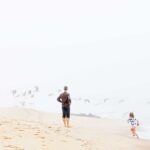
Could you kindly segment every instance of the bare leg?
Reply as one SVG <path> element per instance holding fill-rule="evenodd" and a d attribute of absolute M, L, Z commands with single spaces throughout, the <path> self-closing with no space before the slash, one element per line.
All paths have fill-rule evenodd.
<path fill-rule="evenodd" d="M 68 127 L 67 126 L 66 118 L 63 118 L 64 127 Z"/>
<path fill-rule="evenodd" d="M 138 139 L 139 138 L 138 134 L 136 132 L 136 128 L 132 128 L 131 131 L 134 137 L 135 135 Z"/>
<path fill-rule="evenodd" d="M 67 125 L 68 129 L 70 126 L 69 122 L 69 118 L 66 118 Z"/>
<path fill-rule="evenodd" d="M 134 137 L 135 135 L 138 139 L 139 138 L 138 134 L 136 132 L 136 128 L 135 127 L 133 131 Z"/>
<path fill-rule="evenodd" d="M 134 132 L 134 128 L 131 128 L 132 135 L 135 136 Z"/>
<path fill-rule="evenodd" d="M 139 140 L 139 137 L 137 133 L 135 133 L 135 135 Z"/>

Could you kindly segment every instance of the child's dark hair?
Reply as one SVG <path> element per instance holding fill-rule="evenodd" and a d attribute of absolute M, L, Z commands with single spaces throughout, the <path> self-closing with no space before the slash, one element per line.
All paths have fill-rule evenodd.
<path fill-rule="evenodd" d="M 134 113 L 132 112 L 130 112 L 129 115 L 131 118 L 134 118 Z"/>

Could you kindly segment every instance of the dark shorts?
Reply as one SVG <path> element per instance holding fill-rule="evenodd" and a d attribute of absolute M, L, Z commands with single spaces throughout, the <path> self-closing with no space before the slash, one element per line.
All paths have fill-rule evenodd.
<path fill-rule="evenodd" d="M 70 107 L 62 107 L 62 117 L 65 118 L 65 117 L 70 118 Z"/>

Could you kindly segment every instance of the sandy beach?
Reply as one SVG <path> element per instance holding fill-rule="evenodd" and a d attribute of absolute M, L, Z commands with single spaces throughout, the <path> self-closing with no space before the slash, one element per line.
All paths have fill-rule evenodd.
<path fill-rule="evenodd" d="M 150 150 L 150 141 L 146 140 L 138 139 L 131 137 L 128 126 L 125 121 L 102 119 L 75 116 L 71 116 L 71 128 L 64 128 L 61 119 L 61 115 L 57 114 L 47 113 L 34 110 L 30 109 L 23 109 L 15 107 L 13 108 L 0 108 L 0 150 Z"/>

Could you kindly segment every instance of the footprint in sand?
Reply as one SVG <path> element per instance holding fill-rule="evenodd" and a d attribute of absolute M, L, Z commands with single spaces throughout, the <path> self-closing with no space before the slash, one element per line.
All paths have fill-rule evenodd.
<path fill-rule="evenodd" d="M 47 146 L 43 140 L 42 145 L 43 149 L 47 149 Z"/>
<path fill-rule="evenodd" d="M 39 136 L 40 139 L 45 139 L 45 137 L 43 136 Z"/>
<path fill-rule="evenodd" d="M 87 149 L 88 150 L 92 150 L 93 149 L 92 146 L 94 144 L 89 143 L 91 142 L 86 141 L 84 144 Z"/>
<path fill-rule="evenodd" d="M 34 133 L 35 136 L 40 136 L 41 132 L 40 131 L 36 131 L 38 132 Z"/>
<path fill-rule="evenodd" d="M 56 133 L 60 133 L 62 131 L 60 129 L 56 129 L 55 132 Z"/>
<path fill-rule="evenodd" d="M 53 128 L 50 126 L 48 126 L 48 128 Z"/>
<path fill-rule="evenodd" d="M 80 138 L 76 138 L 75 140 L 83 142 L 85 141 Z"/>
<path fill-rule="evenodd" d="M 64 140 L 61 140 L 61 142 L 66 143 L 68 141 Z"/>
<path fill-rule="evenodd" d="M 3 139 L 7 140 L 11 140 L 12 138 L 7 136 L 3 136 Z"/>
<path fill-rule="evenodd" d="M 45 139 L 45 136 L 41 135 L 41 132 L 37 132 L 33 134 L 38 138 L 43 139 Z"/>
<path fill-rule="evenodd" d="M 7 121 L 5 121 L 1 123 L 5 124 L 9 124 L 9 122 Z"/>
<path fill-rule="evenodd" d="M 12 148 L 16 150 L 24 150 L 24 148 L 21 148 L 14 145 L 6 145 L 3 147 L 8 148 Z"/>

